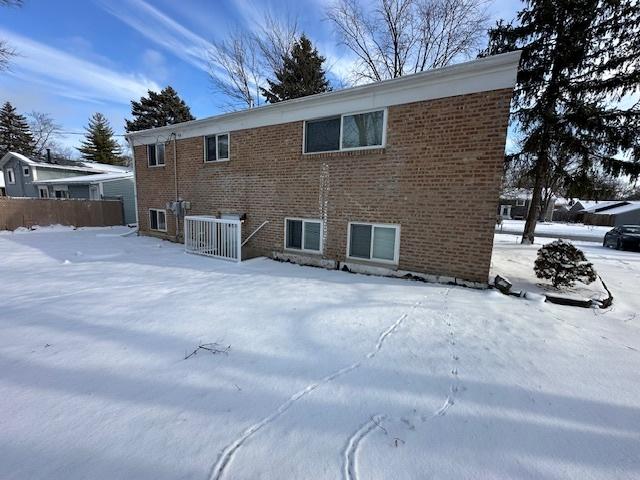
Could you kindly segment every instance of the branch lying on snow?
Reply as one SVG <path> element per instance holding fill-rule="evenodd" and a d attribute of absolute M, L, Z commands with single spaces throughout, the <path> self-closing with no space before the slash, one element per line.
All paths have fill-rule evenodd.
<path fill-rule="evenodd" d="M 185 360 L 195 355 L 201 350 L 207 351 L 214 355 L 222 353 L 223 354 L 227 354 L 231 347 L 230 346 L 224 347 L 219 344 L 215 343 L 205 343 L 207 344 L 202 344 L 197 347 L 193 352 L 185 356 Z"/>

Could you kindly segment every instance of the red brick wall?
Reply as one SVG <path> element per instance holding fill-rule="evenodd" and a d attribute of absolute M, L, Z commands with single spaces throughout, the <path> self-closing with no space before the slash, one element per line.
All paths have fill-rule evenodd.
<path fill-rule="evenodd" d="M 230 162 L 203 163 L 204 148 L 202 137 L 177 140 L 179 197 L 191 202 L 191 214 L 246 213 L 248 218 L 243 227 L 244 238 L 266 219 L 271 222 L 250 240 L 244 253 L 269 255 L 274 251 L 283 251 L 284 217 L 327 218 L 324 258 L 345 261 L 348 221 L 391 223 L 401 224 L 399 269 L 453 277 L 485 283 L 488 276 L 502 170 L 511 88 L 396 106 L 388 108 L 387 143 L 385 149 L 302 155 L 303 121 L 230 132 Z M 173 143 L 168 143 L 165 168 L 148 168 L 145 145 L 135 147 L 140 231 L 148 233 L 148 208 L 161 208 L 175 197 Z M 175 219 L 168 214 L 168 236 L 175 235 Z"/>

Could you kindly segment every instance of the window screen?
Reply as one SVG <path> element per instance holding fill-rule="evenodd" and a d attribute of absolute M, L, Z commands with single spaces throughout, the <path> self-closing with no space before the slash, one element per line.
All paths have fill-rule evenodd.
<path fill-rule="evenodd" d="M 350 241 L 350 256 L 359 258 L 370 259 L 371 241 L 371 226 L 369 225 L 351 224 Z"/>
<path fill-rule="evenodd" d="M 372 258 L 393 261 L 395 256 L 395 244 L 396 230 L 395 228 L 374 226 L 373 247 L 373 251 Z"/>
<path fill-rule="evenodd" d="M 304 222 L 304 249 L 311 250 L 320 251 L 320 235 L 321 227 L 320 223 L 316 222 Z"/>
<path fill-rule="evenodd" d="M 229 158 L 229 137 L 227 133 L 223 135 L 217 135 L 218 152 L 217 150 L 218 156 L 217 160 L 223 160 Z"/>
<path fill-rule="evenodd" d="M 314 152 L 319 152 L 339 150 L 340 128 L 340 117 L 329 118 L 305 122 L 305 152 L 309 153 Z"/>
<path fill-rule="evenodd" d="M 160 143 L 156 144 L 156 164 L 159 165 L 164 165 L 165 163 L 165 147 L 164 143 Z"/>
<path fill-rule="evenodd" d="M 382 145 L 384 115 L 384 110 L 353 115 L 345 115 L 343 118 L 342 148 L 355 148 L 371 146 L 378 146 Z"/>

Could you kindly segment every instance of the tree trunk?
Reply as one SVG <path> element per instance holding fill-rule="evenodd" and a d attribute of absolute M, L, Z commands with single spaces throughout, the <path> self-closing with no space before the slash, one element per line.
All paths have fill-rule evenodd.
<path fill-rule="evenodd" d="M 543 183 L 545 173 L 548 167 L 548 159 L 546 150 L 539 153 L 536 172 L 535 182 L 523 234 L 521 244 L 533 244 L 535 236 L 535 229 L 539 213 L 541 203 Z"/>

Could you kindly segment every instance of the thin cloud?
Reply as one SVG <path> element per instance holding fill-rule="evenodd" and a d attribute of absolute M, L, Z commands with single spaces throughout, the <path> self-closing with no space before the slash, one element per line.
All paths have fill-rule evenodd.
<path fill-rule="evenodd" d="M 147 93 L 147 90 L 160 90 L 156 83 L 143 75 L 118 72 L 23 36 L 0 28 L 0 37 L 7 39 L 19 54 L 12 59 L 10 75 L 35 84 L 46 84 L 50 90 L 59 96 L 98 103 L 106 102 L 119 103 L 126 103 Z"/>
<path fill-rule="evenodd" d="M 207 52 L 212 46 L 210 42 L 183 26 L 143 0 L 128 0 L 124 2 L 107 2 L 103 0 L 98 0 L 98 4 L 107 12 L 120 20 L 153 42 L 192 65 L 206 72 L 209 70 Z"/>

